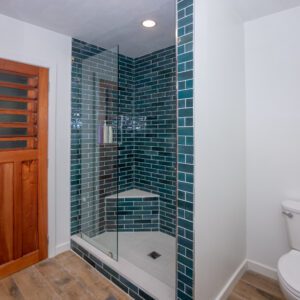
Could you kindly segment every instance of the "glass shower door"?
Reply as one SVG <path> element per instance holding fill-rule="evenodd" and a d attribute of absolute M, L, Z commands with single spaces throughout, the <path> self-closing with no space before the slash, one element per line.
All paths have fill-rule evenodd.
<path fill-rule="evenodd" d="M 118 85 L 118 61 L 119 53 L 118 46 L 112 49 L 100 51 L 83 60 L 82 65 L 82 101 L 80 121 L 82 122 L 81 127 L 81 237 L 94 246 L 114 259 L 118 259 L 118 232 L 117 227 L 118 181 L 118 112 L 119 108 Z"/>

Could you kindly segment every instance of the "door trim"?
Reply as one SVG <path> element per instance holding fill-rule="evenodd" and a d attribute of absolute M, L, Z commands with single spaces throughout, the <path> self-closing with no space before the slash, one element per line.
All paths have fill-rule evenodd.
<path fill-rule="evenodd" d="M 38 212 L 39 244 L 40 254 L 39 261 L 48 257 L 48 194 L 47 196 L 48 188 L 48 121 L 48 103 L 49 83 L 48 85 L 49 77 L 49 73 L 48 69 L 44 68 L 39 68 L 39 95 L 38 99 L 39 103 L 38 118 L 38 159 L 39 163 L 38 170 Z M 41 98 L 43 101 L 39 102 Z M 42 179 L 40 182 L 40 177 Z"/>
<path fill-rule="evenodd" d="M 4 59 L 11 60 L 42 67 L 49 69 L 49 92 L 48 115 L 49 122 L 48 133 L 48 225 L 48 236 L 49 240 L 48 253 L 49 257 L 53 257 L 62 252 L 70 249 L 70 217 L 71 213 L 70 204 L 70 185 L 69 181 L 70 175 L 70 151 L 71 129 L 71 118 L 67 118 L 63 124 L 67 123 L 63 129 L 64 135 L 61 134 L 62 131 L 57 128 L 57 109 L 58 103 L 63 107 L 63 111 L 67 111 L 66 116 L 71 115 L 71 63 L 66 66 L 58 62 L 61 57 L 37 55 L 35 53 L 19 51 L 9 51 L 4 48 L 0 50 L 0 57 Z M 57 233 L 63 225 L 58 225 L 62 218 L 57 212 L 59 207 L 60 202 L 63 206 L 63 214 L 68 217 L 64 217 L 63 235 Z M 62 158 L 66 163 L 64 177 L 68 179 L 62 183 L 58 181 L 58 171 L 61 175 L 61 162 Z M 66 79 L 68 88 L 62 88 L 58 83 L 58 78 L 63 75 Z M 69 58 L 71 62 L 71 37 L 68 44 L 69 50 Z M 63 144 L 63 148 L 56 146 L 61 144 L 62 139 L 67 142 Z M 66 134 L 66 128 L 68 129 Z"/>

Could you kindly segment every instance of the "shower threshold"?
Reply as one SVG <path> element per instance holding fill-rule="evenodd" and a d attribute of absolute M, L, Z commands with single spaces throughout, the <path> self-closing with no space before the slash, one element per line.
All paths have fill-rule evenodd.
<path fill-rule="evenodd" d="M 83 239 L 78 235 L 72 236 L 72 240 L 98 259 L 103 263 L 154 298 L 156 299 L 171 300 L 175 299 L 175 279 L 176 255 L 175 238 L 160 232 L 119 232 L 119 256 L 118 261 L 111 258 Z M 111 233 L 107 232 L 93 238 L 94 242 L 100 243 L 104 245 L 109 242 Z M 155 260 L 148 256 L 151 251 L 159 252 L 161 256 Z"/>

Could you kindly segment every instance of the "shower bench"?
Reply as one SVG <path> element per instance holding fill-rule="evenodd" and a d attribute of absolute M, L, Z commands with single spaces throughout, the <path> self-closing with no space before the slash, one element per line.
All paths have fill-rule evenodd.
<path fill-rule="evenodd" d="M 117 227 L 119 231 L 159 231 L 159 195 L 137 189 L 131 189 L 120 193 L 105 197 L 106 205 L 106 231 L 115 231 Z"/>

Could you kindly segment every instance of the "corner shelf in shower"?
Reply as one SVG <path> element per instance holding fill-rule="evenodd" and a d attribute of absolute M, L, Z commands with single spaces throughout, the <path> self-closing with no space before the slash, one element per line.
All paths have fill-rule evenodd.
<path fill-rule="evenodd" d="M 154 194 L 149 192 L 138 189 L 132 189 L 116 194 L 104 197 L 107 199 L 116 199 L 133 198 L 152 198 L 159 197 L 159 195 L 158 194 Z"/>

